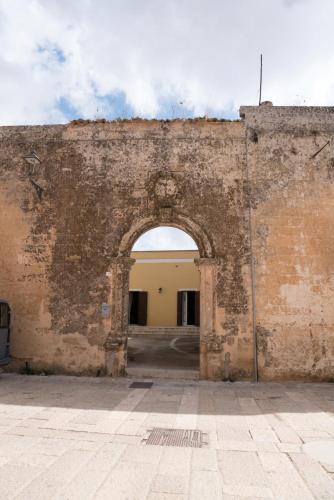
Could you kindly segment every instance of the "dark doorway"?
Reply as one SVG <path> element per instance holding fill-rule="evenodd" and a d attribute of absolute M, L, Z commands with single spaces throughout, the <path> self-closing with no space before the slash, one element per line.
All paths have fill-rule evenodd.
<path fill-rule="evenodd" d="M 0 365 L 4 365 L 9 363 L 10 359 L 9 349 L 10 333 L 10 308 L 7 302 L 0 300 Z"/>
<path fill-rule="evenodd" d="M 188 326 L 186 325 L 199 326 L 200 324 L 200 291 L 193 291 L 185 290 L 183 291 L 179 291 L 177 295 L 177 325 L 180 326 Z"/>
<path fill-rule="evenodd" d="M 137 325 L 146 326 L 147 324 L 147 303 L 148 293 L 144 291 L 130 291 L 129 296 L 129 324 L 133 325 Z"/>

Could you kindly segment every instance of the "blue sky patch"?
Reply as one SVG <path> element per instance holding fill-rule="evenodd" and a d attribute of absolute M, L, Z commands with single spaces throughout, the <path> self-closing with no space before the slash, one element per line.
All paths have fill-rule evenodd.
<path fill-rule="evenodd" d="M 130 118 L 135 116 L 135 112 L 126 99 L 126 95 L 123 91 L 119 90 L 109 95 L 97 98 L 101 105 L 101 107 L 98 111 L 99 118 L 113 119 L 120 118 Z M 103 110 L 108 108 L 109 112 L 106 116 L 103 116 Z"/>
<path fill-rule="evenodd" d="M 69 121 L 80 118 L 81 117 L 79 112 L 78 111 L 71 103 L 68 99 L 64 97 L 60 97 L 57 102 L 57 106 L 59 110 L 63 113 L 68 120 Z"/>
<path fill-rule="evenodd" d="M 57 61 L 58 62 L 62 64 L 66 61 L 66 58 L 64 53 L 60 48 L 55 45 L 47 45 L 43 46 L 38 44 L 37 48 L 37 52 L 40 53 L 46 54 L 52 59 L 56 59 Z"/>
<path fill-rule="evenodd" d="M 103 96 L 96 96 L 96 110 L 93 116 L 83 116 L 74 105 L 73 106 L 69 99 L 63 96 L 58 101 L 58 108 L 65 116 L 69 121 L 80 118 L 99 119 L 104 118 L 108 120 L 120 119 L 130 119 L 139 115 L 127 101 L 125 92 L 118 90 L 109 95 Z M 155 118 L 160 119 L 194 118 L 194 110 L 181 99 L 174 96 L 170 96 L 159 100 L 159 110 Z M 218 113 L 213 110 L 208 109 L 205 114 L 209 117 L 232 119 L 236 119 L 239 117 L 237 112 L 231 107 L 225 112 Z M 153 118 L 148 114 L 139 114 L 143 118 Z M 93 83 L 92 85 L 93 91 L 96 91 Z"/>

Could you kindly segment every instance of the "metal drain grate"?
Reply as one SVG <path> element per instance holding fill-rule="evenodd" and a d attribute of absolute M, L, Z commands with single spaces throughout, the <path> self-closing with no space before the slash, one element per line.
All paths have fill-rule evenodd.
<path fill-rule="evenodd" d="M 133 382 L 129 387 L 129 388 L 142 389 L 151 388 L 153 386 L 153 382 Z"/>
<path fill-rule="evenodd" d="M 146 441 L 147 445 L 169 446 L 184 447 L 193 447 L 200 448 L 207 444 L 204 440 L 204 436 L 207 436 L 201 430 L 178 429 L 155 428 L 149 432 L 149 436 Z"/>

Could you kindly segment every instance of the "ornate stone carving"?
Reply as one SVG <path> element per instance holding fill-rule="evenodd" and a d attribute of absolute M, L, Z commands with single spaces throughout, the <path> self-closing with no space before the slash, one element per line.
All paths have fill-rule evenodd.
<path fill-rule="evenodd" d="M 152 179 L 152 192 L 154 197 L 155 203 L 159 208 L 170 208 L 174 206 L 177 202 L 180 193 L 180 189 L 176 178 L 173 174 L 169 173 L 159 173 L 156 177 Z"/>
<path fill-rule="evenodd" d="M 177 185 L 175 180 L 172 176 L 169 176 L 165 177 L 161 177 L 157 180 L 154 191 L 156 196 L 159 200 L 173 199 L 177 195 L 178 191 Z"/>

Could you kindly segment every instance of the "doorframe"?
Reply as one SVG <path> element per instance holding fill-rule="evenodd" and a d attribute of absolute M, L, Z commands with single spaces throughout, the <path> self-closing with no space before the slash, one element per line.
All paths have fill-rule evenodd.
<path fill-rule="evenodd" d="M 181 318 L 182 326 L 187 326 L 188 316 L 188 294 L 186 293 L 182 293 Z M 185 290 L 181 291 L 184 292 L 184 291 Z"/>
<path fill-rule="evenodd" d="M 183 301 L 182 303 L 181 318 L 182 326 L 188 326 L 188 308 L 186 305 L 186 314 L 187 318 L 186 321 L 187 321 L 184 325 L 183 316 L 184 310 L 183 305 Z M 197 288 L 181 288 L 176 291 L 178 292 L 199 292 L 200 294 L 200 290 Z M 187 303 L 188 301 L 188 293 L 187 296 Z"/>
<path fill-rule="evenodd" d="M 128 312 L 128 318 L 129 326 L 131 325 L 130 320 L 131 312 L 131 308 L 132 304 L 130 302 L 131 292 L 146 292 L 147 294 L 147 291 L 141 288 L 129 288 L 129 295 Z M 147 315 L 147 312 L 146 313 Z"/>

